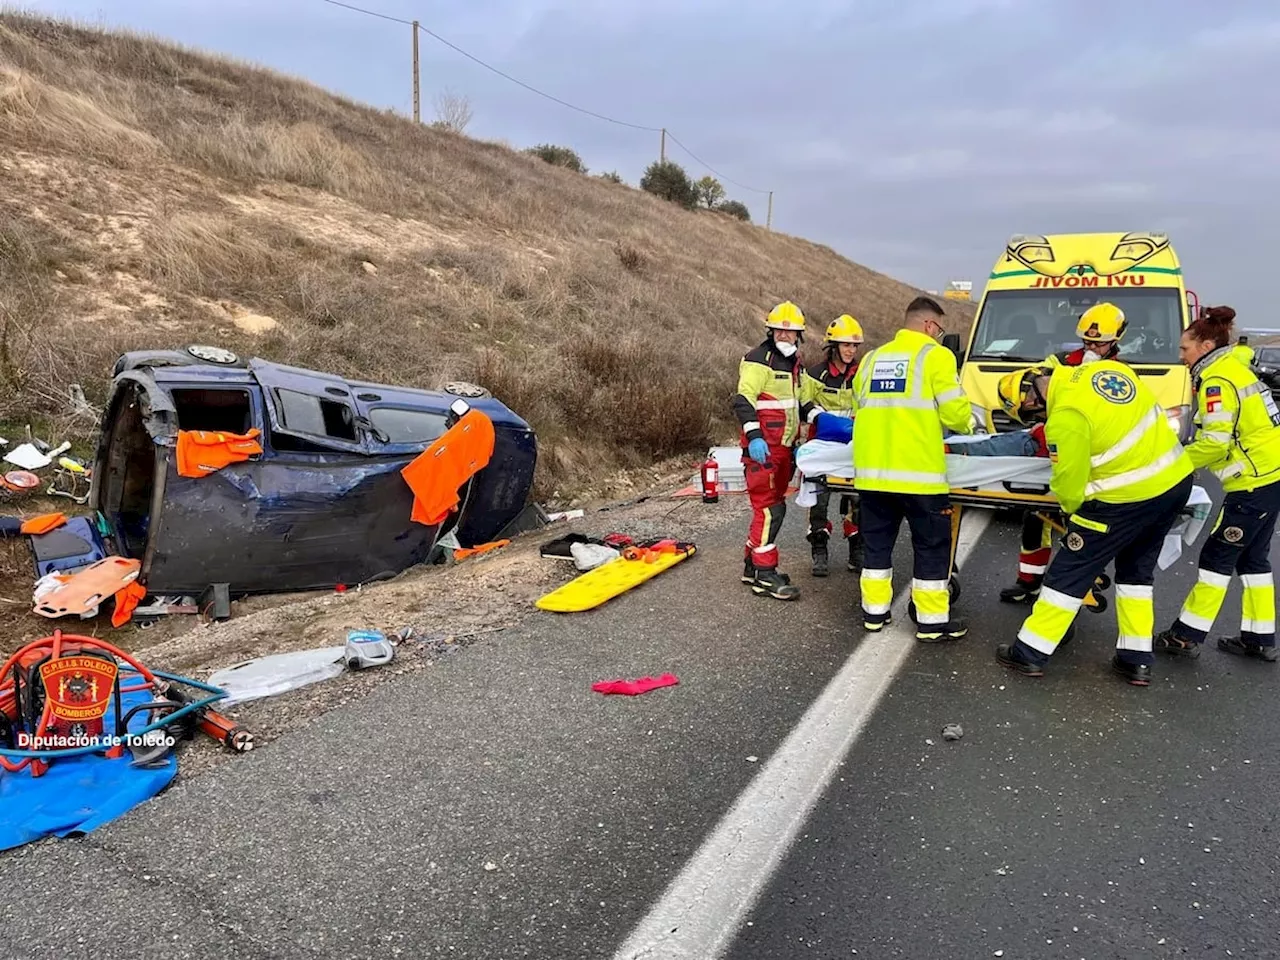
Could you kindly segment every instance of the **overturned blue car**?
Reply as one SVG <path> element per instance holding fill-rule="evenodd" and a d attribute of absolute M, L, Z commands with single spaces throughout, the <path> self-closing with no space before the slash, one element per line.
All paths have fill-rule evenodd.
<path fill-rule="evenodd" d="M 350 381 L 337 376 L 238 356 L 215 347 L 192 346 L 183 351 L 136 351 L 117 360 L 95 459 L 89 503 L 105 521 L 119 554 L 141 561 L 140 579 L 152 595 L 198 595 L 218 584 L 232 596 L 323 589 L 384 579 L 431 558 L 440 539 L 452 532 L 460 546 L 474 546 L 508 535 L 527 507 L 538 452 L 534 432 L 522 418 L 474 384 L 450 384 L 441 392 Z M 410 520 L 416 501 L 401 472 L 469 408 L 482 412 L 493 423 L 493 451 L 488 463 L 458 489 L 458 508 L 434 526 Z M 195 478 L 178 472 L 179 433 L 206 431 L 254 437 L 262 452 Z"/>

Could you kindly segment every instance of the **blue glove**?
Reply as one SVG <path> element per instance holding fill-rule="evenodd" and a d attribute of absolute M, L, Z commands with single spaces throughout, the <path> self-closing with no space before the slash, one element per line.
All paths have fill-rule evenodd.
<path fill-rule="evenodd" d="M 768 447 L 766 442 L 761 438 L 755 438 L 750 441 L 748 445 L 748 454 L 751 459 L 763 465 L 767 462 L 768 456 Z"/>

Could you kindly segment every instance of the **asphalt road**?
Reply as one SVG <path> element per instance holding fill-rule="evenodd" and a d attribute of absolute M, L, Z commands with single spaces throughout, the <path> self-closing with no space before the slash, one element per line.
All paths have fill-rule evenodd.
<path fill-rule="evenodd" d="M 610 958 L 646 915 L 861 643 L 855 576 L 838 567 L 825 582 L 808 577 L 798 509 L 785 523 L 784 564 L 805 593 L 797 604 L 753 597 L 737 580 L 741 556 L 737 529 L 710 534 L 687 564 L 589 614 L 539 616 L 464 650 L 431 672 L 405 675 L 272 745 L 176 786 L 124 818 L 82 839 L 44 842 L 4 856 L 0 906 L 6 957 Z M 1106 672 L 1114 615 L 1093 616 L 1040 682 L 1012 675 L 992 659 L 993 644 L 1012 635 L 1025 611 L 996 602 L 1015 564 L 1017 526 L 1007 521 L 990 525 L 965 567 L 961 609 L 973 626 L 965 642 L 943 647 L 917 645 L 729 943 L 729 957 L 1280 957 L 1276 879 L 1280 850 L 1270 814 L 1280 770 L 1272 728 L 1278 667 L 1237 661 L 1211 649 L 1195 664 L 1160 662 L 1150 689 L 1131 688 Z M 595 695 L 592 681 L 671 671 L 681 685 L 632 698 Z M 1188 557 L 1157 585 L 1158 626 L 1171 618 L 1188 584 Z M 965 726 L 961 742 L 943 742 L 939 730 L 950 721 Z M 899 550 L 897 581 L 910 576 L 905 550 Z M 1238 593 L 1231 592 L 1226 616 L 1238 618 Z"/>

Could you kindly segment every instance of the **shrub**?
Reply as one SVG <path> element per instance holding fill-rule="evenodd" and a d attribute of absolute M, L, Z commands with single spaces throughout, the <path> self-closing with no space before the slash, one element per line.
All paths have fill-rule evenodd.
<path fill-rule="evenodd" d="M 615 171 L 609 171 L 598 174 L 598 177 L 603 180 L 616 184 L 623 184 L 624 182 L 622 177 Z"/>
<path fill-rule="evenodd" d="M 587 174 L 587 168 L 578 154 L 570 148 L 551 144 L 539 144 L 526 150 L 525 152 L 555 166 L 561 166 L 579 173 Z"/>
<path fill-rule="evenodd" d="M 624 268 L 632 272 L 638 273 L 642 271 L 647 264 L 647 258 L 644 253 L 637 248 L 626 242 L 619 240 L 614 243 L 614 251 L 619 261 Z"/>
<path fill-rule="evenodd" d="M 726 200 L 714 207 L 718 211 L 734 217 L 745 222 L 751 222 L 751 217 L 749 211 L 746 205 L 739 201 L 735 200 Z"/>
<path fill-rule="evenodd" d="M 708 175 L 703 177 L 694 184 L 699 200 L 707 209 L 714 209 L 725 199 L 725 189 L 717 179 Z"/>
<path fill-rule="evenodd" d="M 694 209 L 698 202 L 698 195 L 695 187 L 682 167 L 672 161 L 654 161 L 645 171 L 640 182 L 641 189 L 688 209 Z"/>

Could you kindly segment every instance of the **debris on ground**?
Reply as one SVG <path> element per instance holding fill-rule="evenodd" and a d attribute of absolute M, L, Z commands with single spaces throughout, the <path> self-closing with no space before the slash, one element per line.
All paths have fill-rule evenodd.
<path fill-rule="evenodd" d="M 963 729 L 961 725 L 957 723 L 951 723 L 944 726 L 942 733 L 943 739 L 947 741 L 959 741 L 963 736 Z"/>

